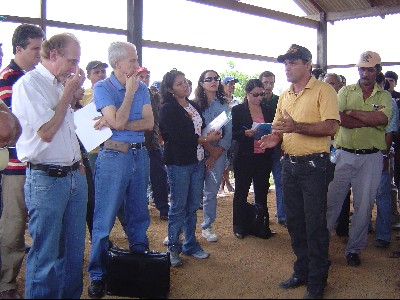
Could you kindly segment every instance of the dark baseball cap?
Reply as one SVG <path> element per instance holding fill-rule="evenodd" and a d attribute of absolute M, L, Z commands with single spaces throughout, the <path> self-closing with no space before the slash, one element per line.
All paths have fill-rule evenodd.
<path fill-rule="evenodd" d="M 89 62 L 86 68 L 88 74 L 92 69 L 99 67 L 100 66 L 104 66 L 102 67 L 108 68 L 108 64 L 104 63 L 100 61 L 93 61 Z"/>
<path fill-rule="evenodd" d="M 286 53 L 286 54 L 278 56 L 277 60 L 279 63 L 283 63 L 286 59 L 292 60 L 301 59 L 307 61 L 311 61 L 312 57 L 312 55 L 310 51 L 306 48 L 295 44 L 292 44 Z"/>

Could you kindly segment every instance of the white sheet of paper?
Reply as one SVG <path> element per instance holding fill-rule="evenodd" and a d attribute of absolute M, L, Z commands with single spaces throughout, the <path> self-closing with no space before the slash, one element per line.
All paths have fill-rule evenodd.
<path fill-rule="evenodd" d="M 219 130 L 229 122 L 229 119 L 227 113 L 224 111 L 219 115 L 206 126 L 202 131 L 202 136 L 207 136 L 208 133 L 213 129 L 217 131 Z"/>
<path fill-rule="evenodd" d="M 76 133 L 85 148 L 87 152 L 90 152 L 112 136 L 112 132 L 110 128 L 104 126 L 101 130 L 97 130 L 93 127 L 96 121 L 92 119 L 96 117 L 101 115 L 96 109 L 95 104 L 92 102 L 80 109 L 74 113 L 74 121 L 77 128 Z"/>

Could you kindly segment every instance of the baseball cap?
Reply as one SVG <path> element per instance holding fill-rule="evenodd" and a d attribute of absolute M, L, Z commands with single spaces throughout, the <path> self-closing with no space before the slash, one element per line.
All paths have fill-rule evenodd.
<path fill-rule="evenodd" d="M 236 79 L 232 76 L 226 76 L 225 78 L 224 76 L 222 83 L 225 85 L 230 82 L 232 81 L 236 83 L 238 83 L 238 79 Z"/>
<path fill-rule="evenodd" d="M 92 69 L 99 67 L 100 66 L 105 66 L 103 67 L 108 68 L 108 64 L 95 60 L 97 61 L 93 61 L 89 62 L 86 68 L 88 74 Z"/>
<path fill-rule="evenodd" d="M 306 48 L 295 44 L 292 44 L 286 53 L 282 55 L 278 56 L 277 60 L 279 63 L 283 63 L 286 59 L 292 60 L 301 59 L 307 61 L 311 61 L 312 57 L 312 55 L 310 51 Z"/>
<path fill-rule="evenodd" d="M 398 75 L 393 71 L 388 71 L 384 74 L 385 78 L 389 78 L 394 79 L 397 84 L 398 79 Z"/>
<path fill-rule="evenodd" d="M 139 67 L 137 73 L 142 73 L 143 72 L 150 73 L 150 71 L 145 67 Z"/>
<path fill-rule="evenodd" d="M 160 89 L 161 85 L 161 81 L 154 81 L 151 86 L 152 87 L 153 87 L 158 90 Z"/>
<path fill-rule="evenodd" d="M 366 68 L 375 67 L 375 65 L 379 64 L 380 66 L 381 62 L 381 58 L 379 54 L 375 52 L 371 51 L 366 51 L 361 54 L 358 63 L 354 66 L 359 67 L 364 67 Z"/>

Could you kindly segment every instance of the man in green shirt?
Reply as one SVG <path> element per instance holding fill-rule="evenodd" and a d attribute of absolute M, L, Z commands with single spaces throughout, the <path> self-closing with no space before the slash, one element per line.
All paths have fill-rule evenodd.
<path fill-rule="evenodd" d="M 333 230 L 344 200 L 351 185 L 353 194 L 353 205 L 354 209 L 350 229 L 349 238 L 345 251 L 348 266 L 358 266 L 361 262 L 359 255 L 361 249 L 367 246 L 368 227 L 373 206 L 380 182 L 383 165 L 383 155 L 382 151 L 386 151 L 385 130 L 392 113 L 392 102 L 390 94 L 379 86 L 376 82 L 376 76 L 381 70 L 381 59 L 378 53 L 367 51 L 362 53 L 357 64 L 360 79 L 356 84 L 345 86 L 338 92 L 341 123 L 334 140 L 334 145 L 337 150 L 337 158 L 333 182 L 329 184 L 327 208 L 327 224 L 329 232 Z"/>

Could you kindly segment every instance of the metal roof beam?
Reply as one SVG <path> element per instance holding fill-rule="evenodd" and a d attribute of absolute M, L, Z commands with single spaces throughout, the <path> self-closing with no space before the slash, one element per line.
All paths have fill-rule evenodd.
<path fill-rule="evenodd" d="M 319 23 L 318 21 L 303 17 L 299 17 L 294 15 L 273 10 L 255 6 L 233 0 L 186 0 L 193 2 L 207 5 L 224 9 L 227 9 L 238 12 L 256 16 L 263 17 L 296 25 L 298 25 L 315 29 L 319 29 Z"/>

